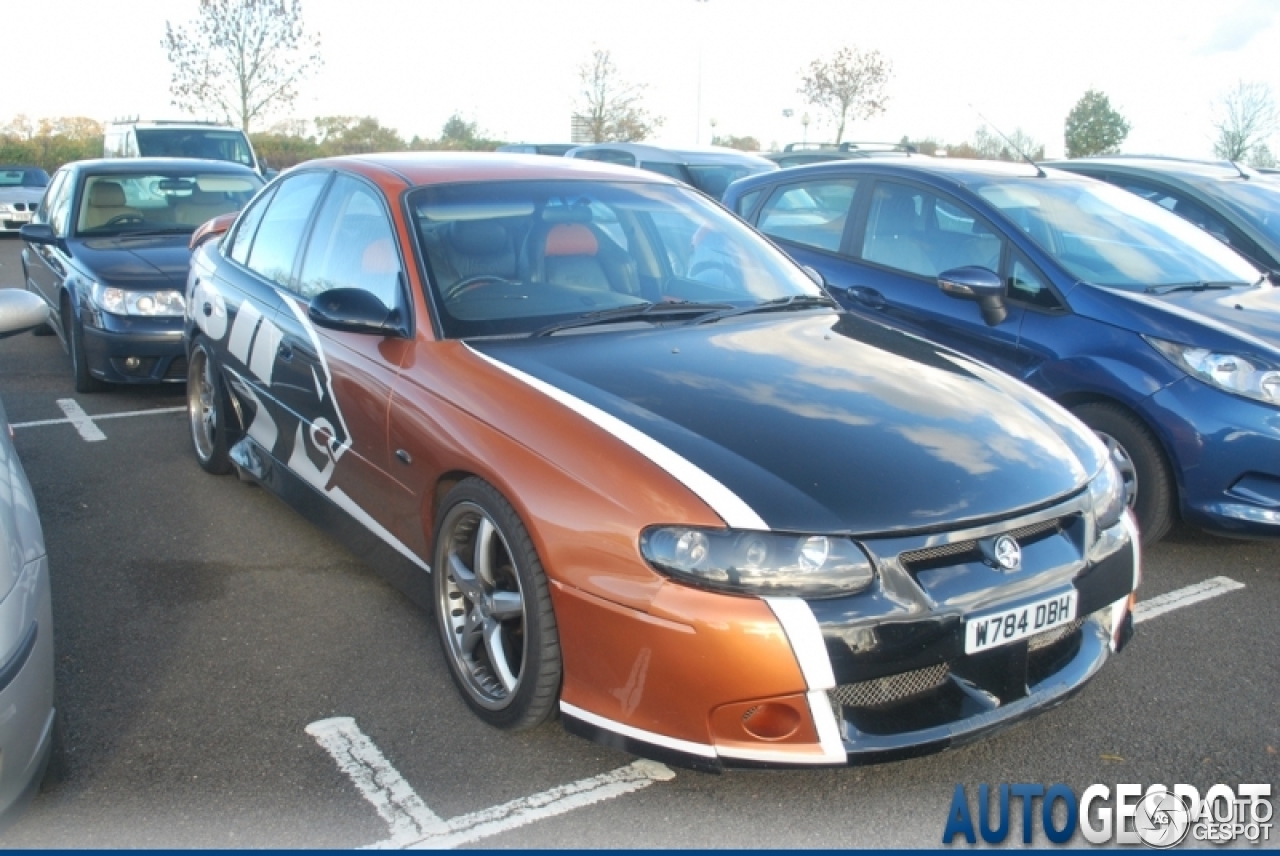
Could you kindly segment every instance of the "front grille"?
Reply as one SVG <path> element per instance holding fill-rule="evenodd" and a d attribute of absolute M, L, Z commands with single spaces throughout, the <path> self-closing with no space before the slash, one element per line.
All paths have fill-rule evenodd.
<path fill-rule="evenodd" d="M 969 560 L 981 560 L 981 553 L 978 540 L 968 540 L 903 552 L 899 557 L 901 564 L 909 571 L 919 570 L 923 566 L 934 565 L 944 560 L 955 560 L 962 556 Z M 1033 541 L 1051 533 L 1061 531 L 1069 519 L 1062 517 L 1024 526 L 1002 534 L 1010 536 L 1021 544 Z"/>
<path fill-rule="evenodd" d="M 1034 652 L 1046 648 L 1071 635 L 1082 627 L 1086 619 L 1082 617 L 1062 626 L 1038 634 L 1029 638 L 1028 643 L 1028 652 Z"/>
<path fill-rule="evenodd" d="M 945 663 L 875 679 L 837 686 L 827 693 L 838 714 L 842 707 L 864 708 L 885 706 L 913 696 L 928 692 L 942 685 L 946 680 L 950 671 L 949 665 Z"/>

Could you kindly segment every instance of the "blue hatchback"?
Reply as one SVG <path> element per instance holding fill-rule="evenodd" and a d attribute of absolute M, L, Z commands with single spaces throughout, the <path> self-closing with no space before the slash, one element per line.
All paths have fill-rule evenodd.
<path fill-rule="evenodd" d="M 742 179 L 729 187 L 723 202 L 784 248 L 793 258 L 821 273 L 832 293 L 850 310 L 941 343 L 1005 370 L 1067 407 L 1104 441 L 1125 478 L 1129 498 L 1147 544 L 1162 538 L 1176 517 L 1221 534 L 1280 537 L 1280 292 L 1249 262 L 1202 230 L 1150 202 L 1099 181 L 1029 165 L 937 159 L 869 159 L 799 167 Z M 1018 441 L 1016 437 L 990 437 L 992 446 Z"/>

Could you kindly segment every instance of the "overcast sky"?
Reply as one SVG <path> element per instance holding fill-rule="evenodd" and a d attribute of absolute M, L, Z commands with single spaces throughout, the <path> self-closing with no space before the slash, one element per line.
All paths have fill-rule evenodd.
<path fill-rule="evenodd" d="M 801 115 L 810 114 L 809 140 L 834 138 L 834 129 L 796 93 L 804 67 L 844 46 L 879 50 L 893 65 L 887 113 L 847 128 L 845 139 L 872 140 L 931 137 L 955 144 L 971 137 L 984 116 L 1007 134 L 1017 127 L 1046 145 L 1049 156 L 1061 155 L 1064 116 L 1088 88 L 1101 89 L 1133 126 L 1124 151 L 1207 157 L 1212 153 L 1214 100 L 1238 81 L 1261 81 L 1280 93 L 1280 0 L 1074 0 L 1068 4 L 1021 0 L 767 0 L 303 0 L 305 22 L 321 36 L 324 68 L 305 83 L 295 104 L 276 119 L 340 115 L 372 116 L 405 136 L 436 137 L 448 116 L 457 111 L 496 139 L 567 142 L 580 67 L 597 47 L 611 51 L 622 78 L 647 85 L 645 107 L 666 120 L 655 140 L 671 144 L 708 143 L 713 119 L 716 133 L 754 136 L 766 146 L 802 139 Z M 195 17 L 199 0 L 6 0 L 2 8 L 7 81 L 0 89 L 0 123 L 19 113 L 36 119 L 59 116 L 177 118 L 169 96 L 170 69 L 161 44 L 166 20 L 184 24 Z"/>

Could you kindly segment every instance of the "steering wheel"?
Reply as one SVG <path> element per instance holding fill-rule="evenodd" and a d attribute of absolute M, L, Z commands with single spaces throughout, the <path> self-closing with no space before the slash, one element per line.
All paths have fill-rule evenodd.
<path fill-rule="evenodd" d="M 518 285 L 518 283 L 494 274 L 478 274 L 458 281 L 445 290 L 444 295 L 445 300 L 451 300 L 460 296 L 465 292 L 490 284 Z"/>
<path fill-rule="evenodd" d="M 145 219 L 142 215 L 135 213 L 122 213 L 112 217 L 103 224 L 105 226 L 122 225 L 128 223 L 141 224 L 145 223 Z"/>

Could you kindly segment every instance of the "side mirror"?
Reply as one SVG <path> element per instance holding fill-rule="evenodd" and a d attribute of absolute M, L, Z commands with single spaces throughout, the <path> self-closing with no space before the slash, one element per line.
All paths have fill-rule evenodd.
<path fill-rule="evenodd" d="M 60 239 L 53 231 L 51 225 L 44 223 L 29 223 L 21 226 L 18 233 L 23 240 L 31 244 L 50 245 L 60 245 Z"/>
<path fill-rule="evenodd" d="M 961 299 L 975 300 L 978 304 L 984 321 L 988 326 L 995 326 L 1004 321 L 1007 316 L 1007 309 L 1004 302 L 1005 292 L 1005 285 L 998 275 L 989 269 L 977 266 L 967 266 L 947 270 L 938 275 L 938 287 L 944 294 Z"/>
<path fill-rule="evenodd" d="M 824 277 L 818 270 L 811 266 L 802 264 L 801 269 L 811 280 L 821 288 L 826 289 L 827 285 Z"/>
<path fill-rule="evenodd" d="M 49 320 L 49 308 L 44 299 L 34 293 L 20 289 L 0 289 L 0 339 L 26 332 L 47 324 Z"/>
<path fill-rule="evenodd" d="M 359 288 L 337 288 L 319 294 L 310 301 L 308 308 L 308 317 L 318 326 L 343 331 L 387 336 L 394 335 L 403 335 L 403 327 L 398 310 L 388 308 L 371 293 Z"/>

